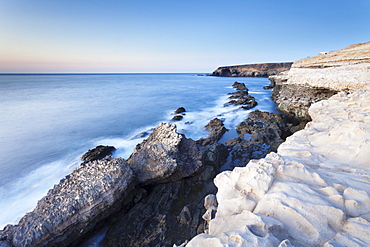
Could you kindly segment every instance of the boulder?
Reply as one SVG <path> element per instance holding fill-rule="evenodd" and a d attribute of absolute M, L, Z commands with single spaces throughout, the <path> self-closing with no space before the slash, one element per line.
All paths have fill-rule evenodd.
<path fill-rule="evenodd" d="M 202 164 L 202 154 L 195 143 L 192 139 L 188 139 L 183 135 L 176 132 L 176 125 L 165 123 L 161 123 L 157 128 L 153 130 L 149 137 L 140 144 L 138 144 L 128 160 L 129 165 L 137 175 L 138 182 L 142 184 L 157 183 L 161 183 L 171 181 L 175 181 L 181 178 L 188 177 L 198 171 Z"/>
<path fill-rule="evenodd" d="M 177 114 L 181 113 L 186 112 L 186 109 L 183 107 L 178 107 L 180 108 L 176 109 L 174 113 Z"/>
<path fill-rule="evenodd" d="M 175 121 L 179 121 L 183 119 L 183 116 L 181 115 L 177 115 L 173 117 L 172 120 Z"/>
<path fill-rule="evenodd" d="M 115 147 L 111 146 L 104 146 L 100 145 L 92 149 L 87 151 L 81 158 L 84 162 L 87 162 L 104 158 L 105 157 L 108 155 L 112 154 L 112 152 L 116 150 Z"/>
<path fill-rule="evenodd" d="M 221 138 L 227 130 L 224 126 L 223 121 L 217 118 L 213 118 L 204 128 L 210 131 L 210 133 L 205 139 L 201 139 L 197 141 L 200 145 L 205 146 L 212 144 L 220 140 Z"/>

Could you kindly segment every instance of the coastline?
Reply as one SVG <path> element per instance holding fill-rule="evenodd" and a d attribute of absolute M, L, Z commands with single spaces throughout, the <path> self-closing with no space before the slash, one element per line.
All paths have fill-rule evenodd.
<path fill-rule="evenodd" d="M 225 160 L 221 162 L 220 159 L 225 159 L 221 157 L 223 151 L 225 154 L 225 150 L 222 145 L 213 145 L 211 141 L 208 145 L 203 147 L 204 156 L 204 160 L 202 162 L 203 166 L 201 170 L 203 170 L 196 175 L 192 175 L 189 179 L 189 174 L 182 175 L 174 180 L 182 181 L 181 183 L 175 182 L 175 184 L 172 184 L 171 187 L 177 188 L 177 186 L 187 186 L 189 190 L 189 182 L 194 183 L 194 190 L 196 190 L 197 197 L 196 201 L 200 203 L 196 206 L 196 212 L 192 212 L 192 215 L 195 214 L 199 216 L 199 224 L 202 225 L 201 216 L 204 212 L 203 211 L 203 207 L 202 203 L 204 196 L 210 193 L 215 193 L 215 188 L 212 182 L 213 179 L 222 164 L 223 165 L 225 162 Z M 42 216 L 37 216 L 38 220 L 32 217 L 29 217 L 30 213 L 29 213 L 16 225 L 13 226 L 9 225 L 4 228 L 4 231 L 0 231 L 0 238 L 5 241 L 4 244 L 11 241 L 14 246 L 20 245 L 24 245 L 27 241 L 30 245 L 35 245 L 52 244 L 52 241 L 63 241 L 58 243 L 58 245 L 63 245 L 63 242 L 69 237 L 61 238 L 50 239 L 51 234 L 46 234 L 46 235 L 38 233 L 36 234 L 40 237 L 45 236 L 48 240 L 45 239 L 45 241 L 35 238 L 36 239 L 26 237 L 29 230 L 35 231 L 28 227 L 24 229 L 24 224 L 27 222 L 40 222 L 43 226 Z M 62 228 L 58 227 L 54 228 L 52 225 L 56 226 L 54 220 L 68 221 L 68 217 L 64 216 L 62 214 L 56 218 L 50 217 L 51 218 L 48 222 L 44 227 L 38 228 L 34 228 L 38 231 L 52 231 L 52 229 L 58 231 Z M 225 112 L 220 115 L 221 112 L 218 110 L 214 110 L 220 117 L 228 119 L 229 118 L 228 114 L 232 114 L 234 112 L 238 110 L 238 108 L 243 107 L 243 105 L 230 105 L 228 106 L 223 106 Z M 102 227 L 98 224 L 96 227 L 90 228 L 86 226 L 85 230 L 82 232 L 88 232 L 86 236 L 80 236 L 76 238 L 80 240 L 72 240 L 70 241 L 75 241 L 82 242 L 86 240 L 87 236 L 91 236 L 95 234 L 88 231 L 89 228 L 93 233 Z M 184 228 L 191 230 L 191 235 L 186 236 L 182 239 L 177 239 L 178 237 L 175 232 L 173 235 L 172 240 L 168 240 L 172 242 L 176 240 L 181 241 L 188 239 L 193 236 L 197 233 L 197 229 L 192 226 L 191 227 L 185 224 Z M 65 204 L 59 204 L 63 212 L 64 208 L 70 208 L 70 207 L 84 211 L 86 211 L 84 204 L 80 202 L 81 206 L 73 206 L 66 202 Z M 36 212 L 43 212 L 42 214 L 47 214 L 47 212 L 53 213 L 54 209 L 50 208 L 45 212 L 44 212 L 40 208 L 30 214 L 35 216 L 40 214 Z M 147 195 L 145 194 L 150 192 L 145 192 L 144 195 L 139 197 L 134 200 L 136 205 L 146 198 L 150 198 L 150 194 Z M 52 197 L 57 196 L 61 193 L 50 189 L 48 197 Z M 248 110 L 239 110 L 241 114 L 240 114 L 241 120 L 243 117 L 248 115 Z M 198 194 L 199 192 L 199 183 L 205 184 L 203 194 Z M 186 112 L 185 120 L 189 120 L 192 119 L 192 112 Z M 73 193 L 82 194 L 83 192 L 76 189 L 73 190 L 68 190 L 67 189 L 68 193 Z M 109 207 L 100 210 L 107 212 L 101 215 L 107 214 L 108 215 L 115 211 L 110 211 Z M 140 184 L 141 189 L 140 187 L 139 191 L 149 191 L 145 187 L 149 185 Z M 43 198 L 39 203 L 40 207 L 45 207 L 45 203 Z M 176 208 L 183 209 L 186 205 L 182 204 L 175 206 Z M 174 221 L 177 222 L 176 214 L 180 213 L 180 211 L 173 215 L 173 212 L 171 217 L 174 217 Z M 99 195 L 100 191 L 90 191 L 89 193 L 97 194 L 95 196 Z M 183 201 L 183 195 L 179 195 L 175 197 L 179 197 L 180 198 L 175 200 Z M 107 160 L 106 162 L 113 162 L 114 164 L 116 158 L 111 158 L 110 161 Z M 93 166 L 97 166 L 97 170 L 101 169 L 98 167 L 104 164 L 104 162 Z M 226 126 L 233 126 L 233 122 L 228 122 Z M 97 216 L 98 218 L 103 217 L 102 219 L 106 218 L 106 216 Z M 88 167 L 89 162 L 82 166 Z M 192 196 L 194 200 L 194 192 L 191 192 Z M 170 186 L 167 181 L 165 186 Z M 182 124 L 184 124 L 187 121 L 181 121 Z M 189 201 L 190 204 L 194 203 L 194 201 Z M 105 192 L 100 195 L 104 197 Z M 71 213 L 73 216 L 74 212 L 72 209 Z M 65 183 L 65 180 L 62 180 L 61 183 Z M 54 206 L 55 202 L 49 205 Z M 183 155 L 182 159 L 188 155 Z M 68 236 L 66 232 L 62 234 Z M 222 98 L 228 97 L 232 97 L 229 95 Z M 96 178 L 97 177 L 101 176 L 96 174 Z M 264 108 L 264 104 L 262 104 L 262 108 Z M 169 162 L 161 162 L 166 164 Z M 121 200 L 117 198 L 113 200 Z M 126 198 L 128 201 L 132 200 L 127 198 Z M 75 176 L 80 177 L 80 174 Z M 68 182 L 73 184 L 73 181 Z M 94 187 L 93 183 L 90 185 Z M 159 186 L 158 188 L 160 191 L 161 189 Z M 157 197 L 155 201 L 159 200 Z M 75 225 L 72 229 L 77 227 Z M 229 99 L 230 102 L 233 99 Z M 234 118 L 232 121 L 236 121 Z M 67 176 L 68 179 L 71 176 Z M 132 205 L 128 207 L 132 208 Z M 182 222 L 180 225 L 184 225 Z M 181 123 L 179 122 L 173 122 L 176 123 Z M 89 163 L 94 162 L 93 160 Z M 262 86 L 260 84 L 260 89 Z M 157 140 L 156 142 L 161 142 Z M 158 157 L 160 155 L 155 155 Z M 113 208 L 116 207 L 112 205 Z M 121 213 L 123 211 L 119 210 Z M 214 157 L 216 154 L 216 158 Z M 60 235 L 60 233 L 56 235 Z M 69 238 L 73 239 L 73 237 Z"/>
<path fill-rule="evenodd" d="M 216 120 L 209 127 L 210 135 L 204 140 L 193 141 L 178 133 L 173 124 L 160 124 L 150 136 L 137 146 L 133 154 L 126 160 L 108 156 L 98 161 L 87 162 L 55 186 L 39 203 L 36 209 L 27 215 L 15 226 L 9 225 L 0 232 L 0 243 L 4 246 L 32 246 L 81 244 L 98 232 L 105 230 L 103 246 L 113 246 L 119 242 L 139 246 L 150 243 L 171 246 L 190 239 L 197 234 L 186 246 L 221 246 L 227 244 L 244 244 L 274 246 L 350 244 L 360 246 L 370 241 L 369 223 L 370 207 L 368 175 L 370 170 L 366 162 L 370 157 L 369 135 L 370 131 L 370 90 L 368 81 L 357 83 L 363 89 L 351 88 L 345 80 L 330 88 L 341 91 L 333 96 L 324 95 L 328 100 L 321 98 L 314 102 L 315 93 L 298 99 L 294 103 L 281 93 L 288 89 L 287 85 L 299 85 L 292 90 L 304 90 L 306 76 L 298 83 L 293 82 L 299 78 L 292 75 L 305 71 L 297 68 L 273 77 L 277 97 L 289 103 L 277 105 L 298 121 L 302 121 L 301 113 L 290 109 L 306 110 L 312 119 L 303 130 L 297 132 L 301 127 L 284 119 L 269 127 L 260 119 L 246 119 L 242 125 L 247 129 L 238 129 L 239 136 L 233 145 L 228 147 L 219 142 L 225 132 L 222 120 Z M 221 166 L 228 162 L 232 151 L 245 154 L 251 148 L 252 154 L 262 150 L 262 157 L 251 155 L 241 162 L 241 166 L 217 175 Z M 274 145 L 276 149 L 265 157 L 267 150 L 264 144 L 266 140 L 273 141 L 279 138 L 287 140 Z M 92 183 L 88 181 L 83 189 L 68 186 L 80 180 L 87 181 L 91 174 L 99 179 Z M 107 164 L 128 175 L 118 178 L 101 168 Z M 48 222 L 44 220 L 45 211 L 53 215 Z M 85 191 L 89 191 L 87 198 L 91 195 L 92 199 L 79 198 Z M 320 90 L 325 86 L 315 84 L 308 87 Z M 58 211 L 69 213 L 54 216 L 55 206 Z M 110 229 L 103 228 L 106 222 L 114 223 Z M 320 71 L 315 67 L 309 71 L 313 75 Z M 106 182 L 120 185 L 106 188 Z M 261 133 L 275 133 L 271 137 L 257 134 Z M 143 227 L 143 222 L 150 222 L 150 228 Z M 148 206 L 155 211 L 143 213 Z M 364 65 L 355 64 L 355 71 Z M 61 196 L 64 187 L 68 196 Z M 290 137 L 286 137 L 286 132 L 295 133 Z M 345 70 L 351 65 L 346 64 L 341 68 Z M 258 126 L 268 127 L 263 132 Z M 61 200 L 56 203 L 48 203 L 56 199 Z M 178 229 L 185 233 L 179 237 Z M 280 119 L 269 114 L 270 119 Z M 147 235 L 138 235 L 148 230 Z M 241 146 L 240 141 L 249 142 Z M 179 192 L 186 190 L 185 196 Z M 203 209 L 203 197 L 206 202 Z M 202 215 L 206 223 L 201 222 Z M 132 229 L 131 222 L 136 222 Z M 253 112 L 257 116 L 261 113 Z"/>
<path fill-rule="evenodd" d="M 279 146 L 278 150 L 269 154 L 263 159 L 250 161 L 245 167 L 222 173 L 216 177 L 215 183 L 218 188 L 216 196 L 218 204 L 214 206 L 215 216 L 209 221 L 209 232 L 196 236 L 185 246 L 222 246 L 229 245 L 268 246 L 366 246 L 370 240 L 370 185 L 369 178 L 370 168 L 368 162 L 370 158 L 370 76 L 369 72 L 370 52 L 370 42 L 348 46 L 341 50 L 328 53 L 295 62 L 290 71 L 270 78 L 278 99 L 278 107 L 296 119 L 308 114 L 312 120 L 304 129 L 295 133 Z M 295 91 L 303 97 L 287 98 L 285 91 Z M 323 89 L 338 91 L 333 96 L 322 94 Z M 308 88 L 319 93 L 315 99 L 315 93 L 302 94 Z"/>

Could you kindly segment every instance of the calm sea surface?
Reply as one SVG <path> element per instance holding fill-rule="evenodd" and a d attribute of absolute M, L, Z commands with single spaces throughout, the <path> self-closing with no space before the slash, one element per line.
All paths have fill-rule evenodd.
<path fill-rule="evenodd" d="M 185 107 L 187 111 L 184 119 L 176 123 L 180 132 L 194 139 L 207 135 L 203 128 L 213 117 L 223 118 L 227 128 L 233 129 L 241 121 L 247 117 L 249 111 L 240 110 L 236 107 L 224 107 L 228 93 L 234 91 L 231 86 L 235 80 L 246 83 L 252 96 L 256 98 L 258 105 L 255 109 L 276 112 L 275 105 L 270 98 L 271 91 L 262 90 L 262 87 L 270 83 L 266 78 L 229 78 L 202 76 L 190 74 L 65 74 L 63 75 L 0 75 L 0 225 L 0 229 L 8 223 L 16 223 L 27 212 L 34 208 L 38 199 L 45 195 L 50 188 L 79 165 L 81 154 L 97 145 L 112 145 L 118 148 L 114 156 L 127 158 L 136 144 L 144 139 L 134 137 L 144 131 L 148 132 L 161 122 L 170 122 L 173 111 L 180 107 Z"/>

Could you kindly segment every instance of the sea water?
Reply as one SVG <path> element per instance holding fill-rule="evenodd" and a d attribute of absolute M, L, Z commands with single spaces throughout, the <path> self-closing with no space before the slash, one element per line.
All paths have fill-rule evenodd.
<path fill-rule="evenodd" d="M 86 151 L 98 145 L 112 145 L 116 147 L 115 157 L 128 158 L 137 143 L 141 142 L 160 122 L 176 123 L 179 132 L 190 138 L 196 139 L 207 136 L 204 126 L 215 117 L 223 119 L 226 126 L 230 130 L 224 139 L 233 137 L 236 125 L 247 117 L 250 110 L 243 110 L 236 106 L 224 106 L 227 101 L 227 93 L 235 91 L 231 86 L 235 80 L 245 83 L 249 89 L 249 93 L 256 98 L 258 105 L 251 110 L 259 109 L 263 111 L 278 112 L 270 97 L 271 91 L 261 89 L 270 82 L 265 78 L 239 78 L 200 76 L 196 74 L 44 74 L 22 75 L 0 75 L 0 224 L 0 229 L 7 224 L 15 224 L 27 212 L 33 209 L 40 198 L 62 178 L 71 172 L 81 163 L 80 157 Z M 174 111 L 179 107 L 183 107 L 187 110 L 182 121 L 171 121 Z"/>

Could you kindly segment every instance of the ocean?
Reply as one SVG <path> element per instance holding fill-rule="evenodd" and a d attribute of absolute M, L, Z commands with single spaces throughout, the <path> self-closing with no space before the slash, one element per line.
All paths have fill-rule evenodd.
<path fill-rule="evenodd" d="M 225 138 L 233 138 L 235 126 L 247 117 L 250 111 L 257 110 L 277 112 L 275 103 L 270 98 L 271 90 L 265 90 L 261 88 L 269 83 L 268 78 L 239 78 L 202 76 L 190 73 L 182 74 L 30 74 L 0 75 L 0 230 L 7 224 L 15 224 L 27 212 L 32 210 L 38 201 L 51 188 L 80 164 L 82 154 L 98 145 L 112 145 L 116 147 L 115 157 L 128 158 L 135 146 L 146 137 L 140 133 L 148 133 L 161 122 L 176 123 L 179 132 L 195 140 L 208 134 L 203 127 L 215 117 L 224 119 L 225 127 L 230 129 Z M 235 106 L 223 106 L 227 101 L 227 93 L 235 91 L 232 87 L 233 81 L 244 82 L 249 89 L 249 93 L 256 98 L 258 105 L 251 110 L 242 110 Z M 172 121 L 173 113 L 178 107 L 184 107 L 187 113 L 181 121 Z"/>

